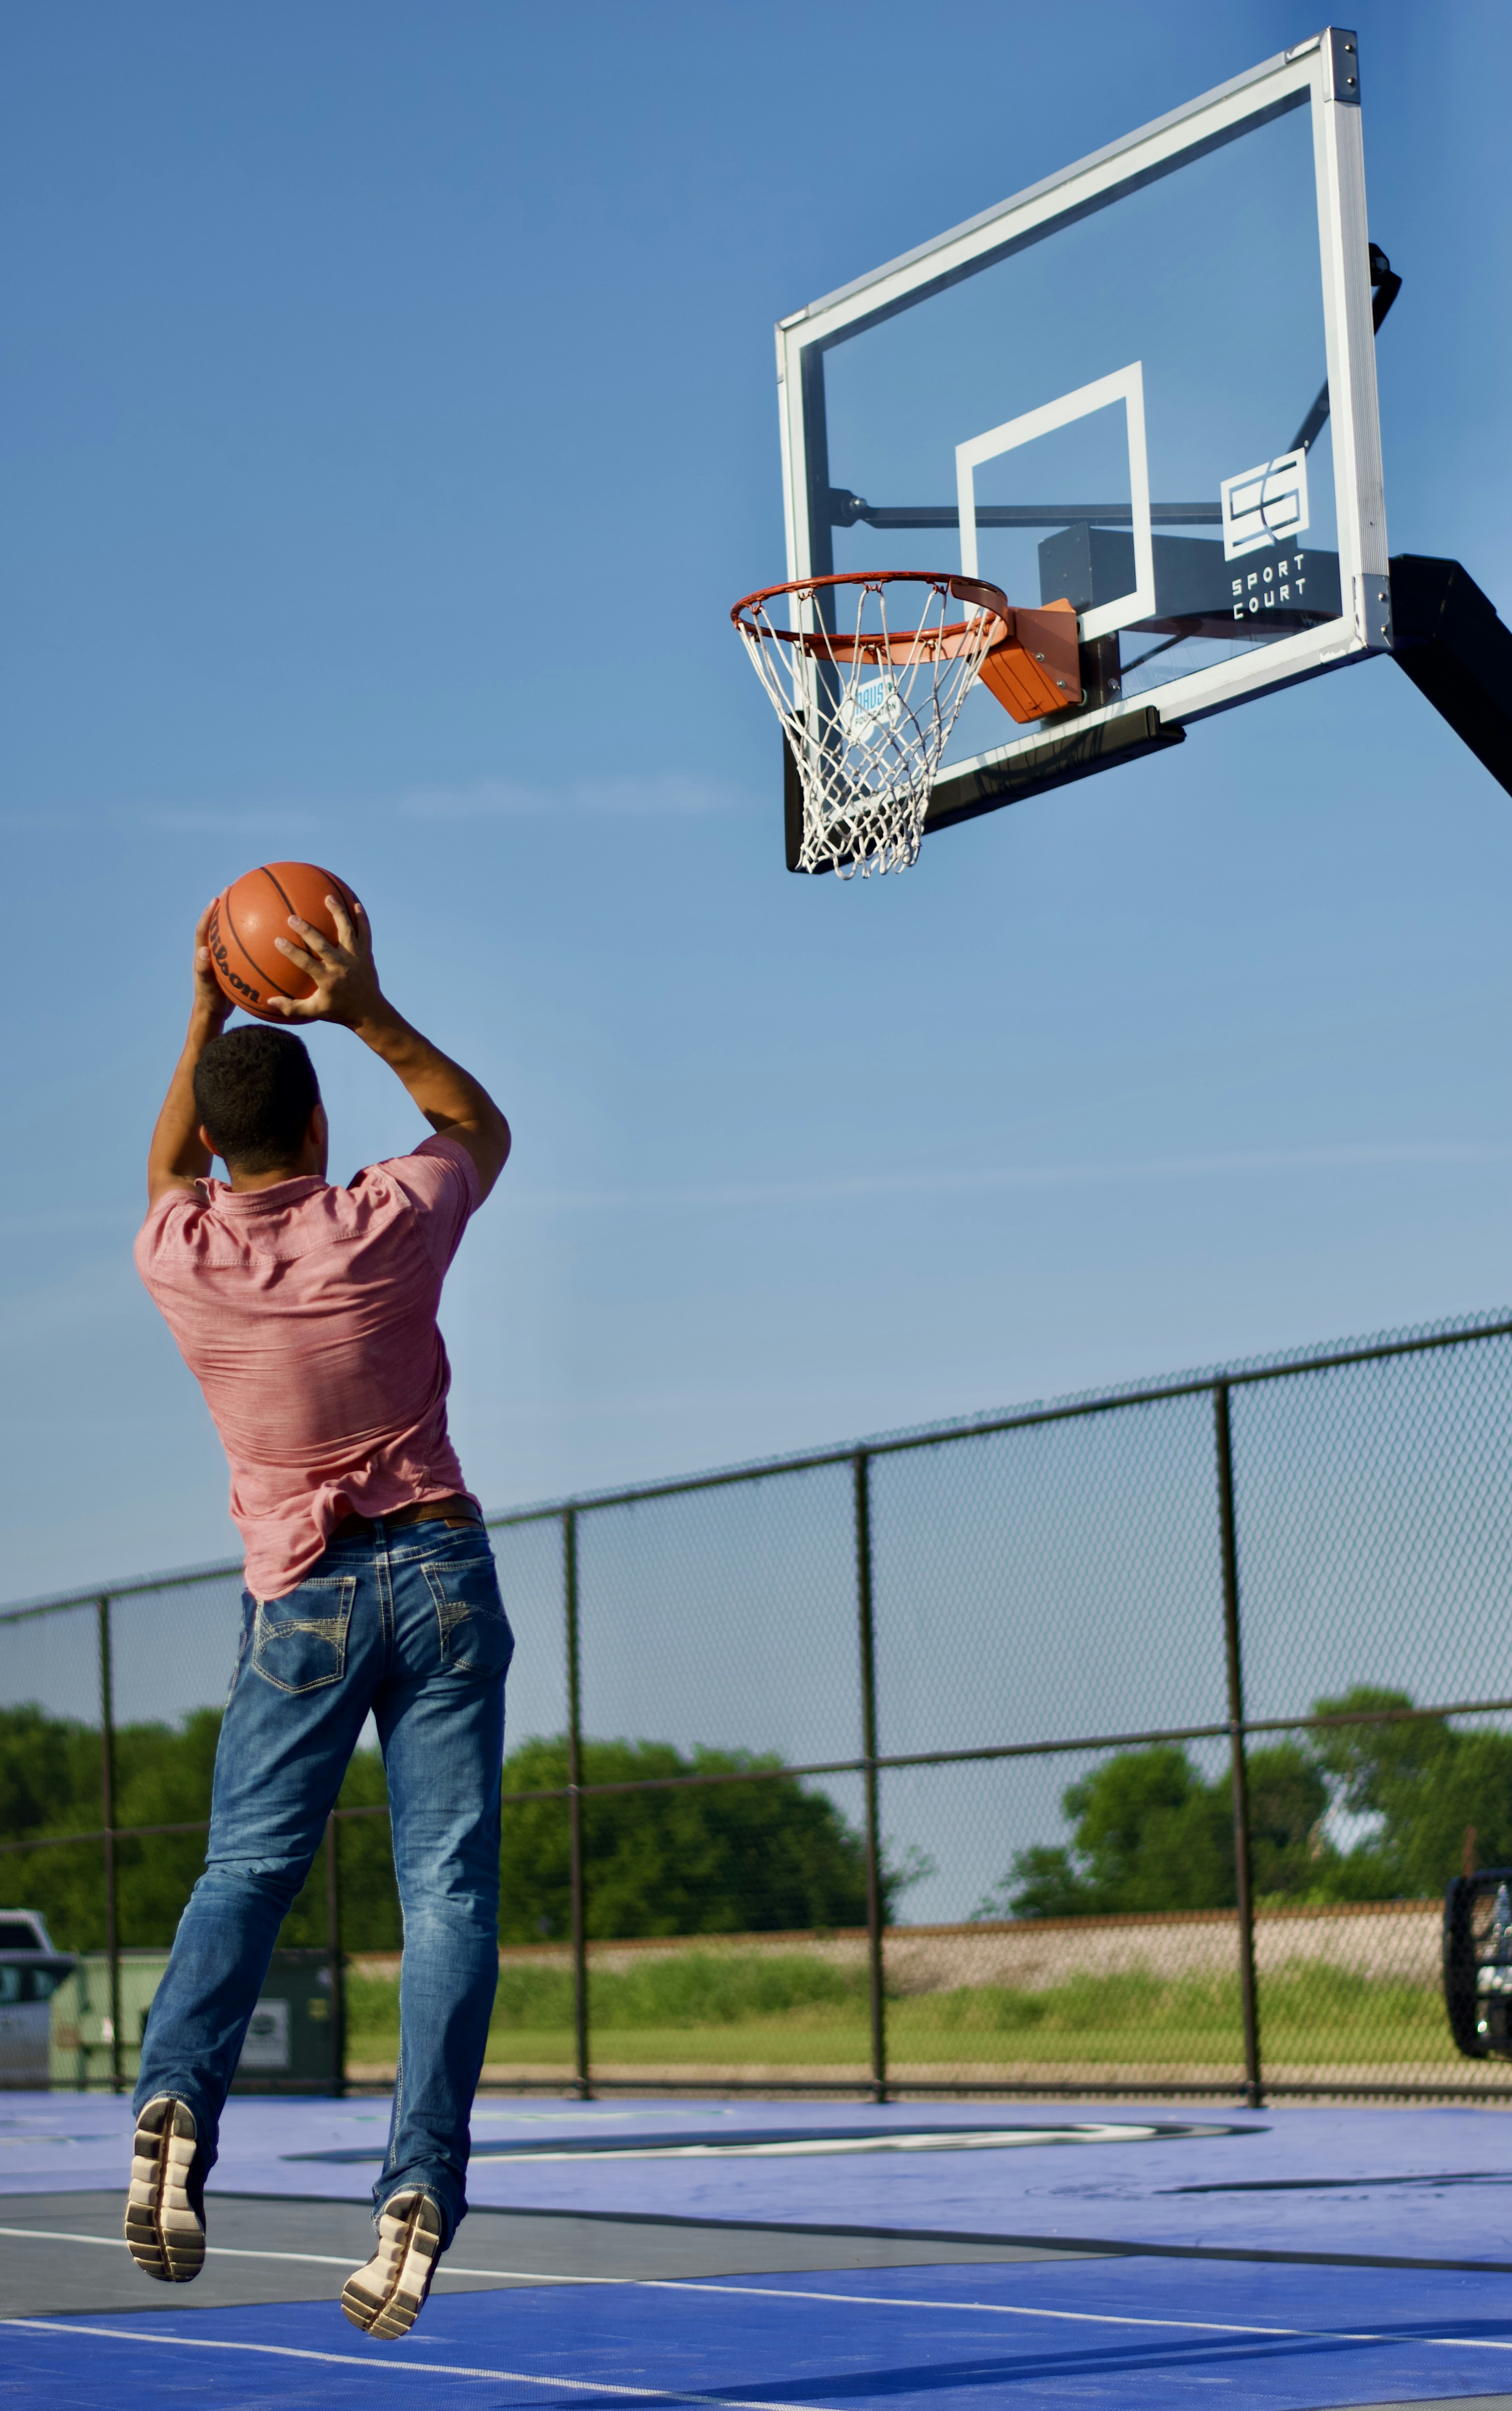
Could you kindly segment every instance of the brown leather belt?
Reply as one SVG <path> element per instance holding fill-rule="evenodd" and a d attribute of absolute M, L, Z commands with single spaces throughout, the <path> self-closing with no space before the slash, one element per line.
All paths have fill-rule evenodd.
<path fill-rule="evenodd" d="M 386 1527 L 402 1527 L 439 1519 L 453 1527 L 482 1525 L 481 1515 L 470 1498 L 456 1495 L 439 1499 L 415 1503 L 397 1510 L 374 1520 L 356 1513 L 348 1514 L 329 1534 L 330 1542 L 371 1538 L 382 1524 Z"/>

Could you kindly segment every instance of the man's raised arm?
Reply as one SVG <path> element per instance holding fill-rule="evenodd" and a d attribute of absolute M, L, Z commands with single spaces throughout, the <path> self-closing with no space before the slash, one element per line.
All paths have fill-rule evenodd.
<path fill-rule="evenodd" d="M 192 1191 L 209 1176 L 213 1160 L 200 1136 L 193 1084 L 195 1068 L 207 1045 L 222 1031 L 233 1008 L 214 977 L 207 939 L 207 927 L 212 906 L 207 906 L 196 928 L 193 1003 L 185 1044 L 153 1131 L 148 1159 L 148 1188 L 150 1207 L 170 1190 Z"/>
<path fill-rule="evenodd" d="M 290 915 L 291 938 L 275 941 L 282 954 L 316 983 L 316 994 L 306 1000 L 269 1000 L 285 1022 L 327 1020 L 349 1028 L 393 1070 L 433 1129 L 461 1143 L 474 1162 L 484 1197 L 495 1184 L 508 1156 L 512 1138 L 506 1119 L 482 1085 L 410 1025 L 383 994 L 373 959 L 371 928 L 359 903 L 353 918 L 337 897 L 326 898 L 340 937 L 334 943 L 300 917 Z"/>

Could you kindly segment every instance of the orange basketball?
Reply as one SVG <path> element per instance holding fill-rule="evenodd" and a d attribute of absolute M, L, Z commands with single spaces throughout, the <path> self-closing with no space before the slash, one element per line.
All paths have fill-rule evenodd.
<path fill-rule="evenodd" d="M 303 1001 L 314 993 L 314 983 L 276 948 L 275 939 L 298 942 L 287 920 L 293 912 L 332 941 L 339 935 L 324 899 L 330 894 L 342 899 L 350 913 L 356 899 L 348 884 L 322 868 L 303 862 L 282 862 L 259 867 L 239 877 L 214 902 L 207 939 L 217 982 L 229 1000 L 254 1017 L 276 1021 L 283 1016 L 266 1010 L 269 996 Z"/>

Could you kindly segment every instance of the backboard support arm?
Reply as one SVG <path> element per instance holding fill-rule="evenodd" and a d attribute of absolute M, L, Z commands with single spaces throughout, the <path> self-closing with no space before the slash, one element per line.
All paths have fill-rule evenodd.
<path fill-rule="evenodd" d="M 1389 562 L 1396 635 L 1392 658 L 1503 788 L 1512 795 L 1512 633 L 1461 563 L 1430 557 L 1399 554 Z M 1153 706 L 1141 716 L 1048 737 L 1043 745 L 1009 762 L 938 782 L 925 825 L 927 834 L 1180 743 L 1185 732 L 1180 725 L 1164 723 Z"/>
<path fill-rule="evenodd" d="M 1457 561 L 1399 554 L 1390 563 L 1395 636 L 1393 657 L 1408 677 L 1506 793 L 1512 794 L 1512 632 L 1501 621 L 1493 605 Z"/>

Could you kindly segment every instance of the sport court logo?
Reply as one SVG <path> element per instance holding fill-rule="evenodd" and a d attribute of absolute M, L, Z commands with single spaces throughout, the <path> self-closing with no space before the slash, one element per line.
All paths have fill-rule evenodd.
<path fill-rule="evenodd" d="M 1239 558 L 1262 548 L 1286 545 L 1310 525 L 1305 451 L 1298 448 L 1220 482 L 1221 510 L 1225 560 Z"/>

